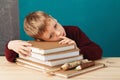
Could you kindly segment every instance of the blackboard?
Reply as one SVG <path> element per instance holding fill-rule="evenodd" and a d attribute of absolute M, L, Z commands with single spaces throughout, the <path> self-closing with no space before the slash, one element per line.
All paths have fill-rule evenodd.
<path fill-rule="evenodd" d="M 18 12 L 19 14 L 18 9 L 18 1 L 16 0 L 0 0 L 0 55 L 4 55 L 4 48 L 6 43 L 10 40 L 19 39 L 19 19 L 18 14 L 19 16 Z"/>

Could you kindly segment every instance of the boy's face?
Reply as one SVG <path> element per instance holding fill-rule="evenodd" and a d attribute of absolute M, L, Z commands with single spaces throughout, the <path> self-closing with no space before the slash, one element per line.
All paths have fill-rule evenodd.
<path fill-rule="evenodd" d="M 46 30 L 40 38 L 45 41 L 57 41 L 61 40 L 60 37 L 61 36 L 66 36 L 66 33 L 64 29 L 56 20 L 52 18 L 52 19 L 49 20 L 48 25 L 46 28 Z"/>

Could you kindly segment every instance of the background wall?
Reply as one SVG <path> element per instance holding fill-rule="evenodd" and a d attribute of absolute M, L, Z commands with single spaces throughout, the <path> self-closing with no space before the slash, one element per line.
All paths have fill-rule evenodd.
<path fill-rule="evenodd" d="M 0 55 L 4 55 L 4 49 L 5 45 L 9 40 L 18 39 L 19 39 L 19 26 L 18 11 L 18 0 L 0 0 Z"/>
<path fill-rule="evenodd" d="M 20 32 L 21 36 L 20 36 L 22 40 L 27 40 L 32 39 L 25 34 L 23 30 L 23 21 L 25 16 L 31 12 L 38 10 L 41 10 L 46 12 L 54 17 L 63 25 L 74 25 L 78 26 L 86 33 L 89 38 L 101 46 L 103 50 L 103 56 L 120 56 L 120 30 L 120 0 L 51 0 L 19 0 L 19 4 L 20 26 Z"/>

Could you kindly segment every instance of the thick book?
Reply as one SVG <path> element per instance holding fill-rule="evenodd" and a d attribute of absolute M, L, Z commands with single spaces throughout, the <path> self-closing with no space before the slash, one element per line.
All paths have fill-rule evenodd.
<path fill-rule="evenodd" d="M 50 71 L 53 71 L 52 75 L 58 76 L 66 78 L 70 78 L 75 76 L 83 74 L 97 70 L 102 68 L 106 67 L 105 64 L 101 63 L 95 63 L 95 65 L 91 67 L 86 68 L 82 70 L 76 71 L 78 70 L 73 69 L 65 71 L 64 70 L 60 70 L 60 66 L 50 67 L 40 64 L 33 65 L 29 64 L 26 63 L 28 62 L 23 62 L 25 63 L 18 61 L 20 60 L 16 61 L 17 64 L 21 66 L 35 70 L 40 71 L 44 73 L 46 73 Z"/>
<path fill-rule="evenodd" d="M 82 70 L 78 70 L 78 71 L 73 69 L 65 71 L 61 70 L 54 72 L 54 75 L 66 78 L 74 77 L 75 76 L 84 74 L 90 72 L 103 68 L 107 67 L 104 65 L 106 64 L 100 63 L 95 63 L 95 65 L 84 69 Z"/>
<path fill-rule="evenodd" d="M 27 67 L 33 67 L 38 68 L 42 71 L 48 70 L 52 70 L 58 68 L 58 66 L 51 67 L 43 64 L 38 63 L 31 61 L 20 58 L 16 58 L 16 63 L 22 66 Z"/>
<path fill-rule="evenodd" d="M 33 53 L 47 54 L 50 54 L 51 53 L 63 51 L 73 49 L 75 48 L 75 45 L 73 44 L 65 44 L 63 45 L 58 43 L 60 42 L 47 42 L 41 41 L 43 42 L 35 41 L 30 41 L 28 42 L 32 44 L 32 47 L 31 48 Z"/>
<path fill-rule="evenodd" d="M 81 55 L 77 56 L 70 57 L 59 59 L 47 61 L 44 61 L 36 58 L 30 57 L 29 57 L 19 56 L 21 57 L 17 60 L 22 60 L 20 61 L 25 60 L 26 60 L 38 63 L 42 64 L 53 67 L 54 66 L 60 65 L 66 63 L 66 62 L 70 62 L 83 59 L 83 55 Z"/>
<path fill-rule="evenodd" d="M 27 68 L 35 70 L 44 72 L 47 71 L 47 70 L 36 67 L 28 64 L 26 64 L 22 62 L 16 61 L 16 64 L 21 66 Z"/>
<path fill-rule="evenodd" d="M 51 60 L 60 59 L 70 57 L 76 56 L 80 55 L 79 50 L 80 49 L 70 49 L 72 50 L 60 51 L 62 52 L 57 52 L 50 54 L 43 55 L 38 53 L 35 53 L 31 52 L 31 57 L 39 59 L 44 61 Z"/>

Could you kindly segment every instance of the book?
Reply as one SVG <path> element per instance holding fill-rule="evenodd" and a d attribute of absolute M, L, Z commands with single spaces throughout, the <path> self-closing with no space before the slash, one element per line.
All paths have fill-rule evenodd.
<path fill-rule="evenodd" d="M 18 59 L 21 59 L 35 62 L 49 66 L 51 66 L 51 67 L 63 64 L 67 62 L 70 62 L 83 59 L 83 55 L 80 55 L 78 56 L 69 57 L 65 58 L 59 59 L 47 61 L 44 61 L 36 58 L 30 57 L 26 57 L 22 56 Z"/>
<path fill-rule="evenodd" d="M 31 48 L 33 53 L 47 54 L 53 53 L 56 52 L 68 50 L 76 48 L 75 47 L 75 45 L 73 44 L 65 44 L 63 45 L 58 43 L 60 42 L 44 42 L 34 41 L 30 41 L 28 42 L 32 44 L 32 47 L 29 48 Z"/>
<path fill-rule="evenodd" d="M 59 52 L 54 53 L 45 55 L 43 55 L 36 53 L 31 52 L 33 53 L 31 53 L 31 57 L 39 59 L 44 61 L 51 60 L 60 59 L 74 56 L 78 56 L 79 54 L 79 49 L 73 49 L 71 50 L 70 50 Z"/>
<path fill-rule="evenodd" d="M 54 75 L 66 78 L 74 77 L 75 76 L 84 74 L 90 72 L 103 68 L 107 67 L 104 65 L 106 64 L 100 63 L 95 63 L 95 65 L 84 69 L 82 70 L 78 70 L 80 71 L 74 70 L 75 69 L 65 71 L 61 70 L 54 72 Z"/>
<path fill-rule="evenodd" d="M 44 73 L 51 71 L 53 71 L 52 75 L 53 75 L 65 78 L 69 78 L 79 75 L 94 71 L 99 69 L 107 67 L 104 65 L 106 64 L 100 63 L 95 63 L 95 65 L 91 67 L 86 68 L 82 70 L 76 71 L 78 70 L 73 69 L 65 71 L 64 70 L 60 70 L 60 66 L 51 67 L 40 64 L 33 65 L 29 64 L 27 64 L 27 61 L 25 62 L 24 63 L 19 61 L 17 57 L 17 63 L 16 61 L 17 65 L 18 65 L 28 68 L 35 70 L 40 71 Z"/>
<path fill-rule="evenodd" d="M 21 66 L 27 68 L 35 70 L 44 72 L 45 71 L 47 70 L 43 69 L 42 69 L 31 65 L 27 64 L 17 61 L 16 64 Z"/>
<path fill-rule="evenodd" d="M 50 54 L 43 55 L 38 53 L 33 53 L 32 51 L 30 56 L 31 57 L 41 60 L 45 61 L 52 60 L 60 59 L 70 57 L 81 55 L 79 53 L 79 49 L 72 49 L 70 50 L 59 52 L 54 53 Z M 23 57 L 23 56 L 19 54 L 19 57 Z M 28 57 L 29 57 L 29 56 L 28 55 Z M 26 56 L 26 58 L 27 58 L 27 57 Z"/>
<path fill-rule="evenodd" d="M 49 70 L 51 70 L 55 69 L 59 66 L 55 67 L 57 66 L 52 67 L 42 64 L 31 61 L 20 58 L 16 58 L 16 63 L 19 65 L 26 67 L 33 67 L 38 68 L 42 71 Z"/>

